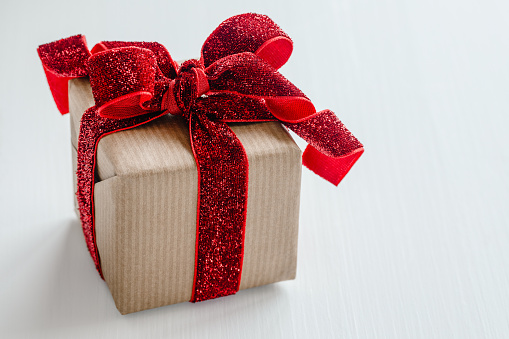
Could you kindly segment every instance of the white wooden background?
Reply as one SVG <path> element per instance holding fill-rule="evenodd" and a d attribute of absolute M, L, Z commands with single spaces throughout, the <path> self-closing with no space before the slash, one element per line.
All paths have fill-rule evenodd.
<path fill-rule="evenodd" d="M 0 13 L 0 338 L 437 338 L 509 338 L 509 136 L 509 20 L 508 1 L 437 0 L 423 1 L 385 0 L 273 1 L 180 1 L 27 1 L 1 0 Z M 135 40 L 158 41 L 166 45 L 176 60 L 197 56 L 204 38 L 226 17 L 248 11 L 268 14 L 295 40 L 294 54 L 281 71 L 311 98 L 318 109 L 332 108 L 365 145 L 366 152 L 338 189 L 304 170 L 301 207 L 298 279 L 240 292 L 236 296 L 195 304 L 187 303 L 121 316 L 116 310 L 108 290 L 95 271 L 72 207 L 71 154 L 68 116 L 61 117 L 52 101 L 36 51 L 36 45 L 79 33 L 85 34 L 91 46 L 101 40 Z"/>

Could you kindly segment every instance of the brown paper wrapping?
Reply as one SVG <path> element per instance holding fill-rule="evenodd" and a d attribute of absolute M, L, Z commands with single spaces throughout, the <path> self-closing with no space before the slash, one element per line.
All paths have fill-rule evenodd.
<path fill-rule="evenodd" d="M 96 179 L 94 192 L 96 239 L 104 277 L 119 311 L 124 314 L 190 300 L 193 286 L 195 253 L 197 202 L 197 167 L 191 150 L 187 126 L 181 118 L 168 115 L 136 128 L 107 135 L 100 140 L 97 150 Z M 277 122 L 229 124 L 244 145 L 249 161 L 249 183 L 244 258 L 240 289 L 244 289 L 294 278 L 296 273 L 298 223 L 301 170 L 301 151 L 286 130 Z M 88 78 L 70 80 L 69 88 L 74 186 L 76 192 L 76 154 L 81 116 L 94 102 Z"/>

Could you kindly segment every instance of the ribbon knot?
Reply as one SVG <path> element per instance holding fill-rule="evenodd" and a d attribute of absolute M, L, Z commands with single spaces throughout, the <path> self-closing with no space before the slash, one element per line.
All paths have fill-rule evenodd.
<path fill-rule="evenodd" d="M 181 115 L 188 119 L 195 101 L 210 90 L 208 80 L 203 67 L 199 60 L 193 59 L 184 62 L 179 68 L 176 79 L 172 80 L 167 91 L 165 93 L 162 100 L 161 109 L 166 110 L 170 113 L 176 115 Z"/>
<path fill-rule="evenodd" d="M 56 104 L 62 114 L 68 112 L 67 81 L 72 78 L 89 76 L 95 102 L 82 116 L 78 148 L 78 201 L 83 230 L 89 250 L 98 270 L 102 274 L 95 236 L 93 193 L 97 143 L 103 136 L 118 131 L 136 127 L 170 113 L 184 116 L 188 124 L 191 148 L 196 161 L 198 173 L 198 201 L 195 272 L 191 301 L 199 301 L 232 294 L 239 290 L 242 265 L 248 189 L 248 160 L 243 145 L 226 123 L 236 122 L 278 121 L 304 139 L 309 144 L 303 154 L 303 165 L 337 186 L 363 152 L 363 146 L 330 109 L 317 112 L 311 101 L 293 84 L 277 71 L 288 60 L 293 48 L 292 40 L 281 28 L 265 15 L 246 13 L 226 19 L 207 39 L 202 47 L 200 60 L 188 60 L 178 67 L 164 46 L 155 42 L 126 42 L 118 41 L 100 42 L 89 52 L 84 36 L 78 35 L 39 46 L 38 51 Z"/>

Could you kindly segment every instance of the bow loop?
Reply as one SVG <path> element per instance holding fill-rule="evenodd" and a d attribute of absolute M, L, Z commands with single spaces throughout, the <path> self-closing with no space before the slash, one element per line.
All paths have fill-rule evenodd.
<path fill-rule="evenodd" d="M 151 50 L 154 54 L 157 60 L 158 69 L 156 75 L 157 80 L 163 76 L 172 79 L 176 77 L 178 66 L 171 56 L 167 49 L 162 44 L 155 42 L 137 42 L 115 41 L 103 41 L 98 43 L 92 48 L 91 53 L 93 54 L 107 50 L 116 48 L 129 47 L 136 47 Z"/>
<path fill-rule="evenodd" d="M 206 72 L 209 78 L 210 87 L 214 91 L 222 91 L 235 92 L 246 95 L 266 97 L 279 96 L 292 96 L 305 97 L 304 93 L 289 81 L 271 65 L 267 62 L 253 53 L 246 52 L 228 56 L 219 60 L 207 68 Z"/>
<path fill-rule="evenodd" d="M 289 36 L 273 21 L 268 16 L 252 13 L 245 13 L 230 18 L 224 21 L 212 32 L 203 45 L 201 55 L 204 66 L 208 67 L 216 61 L 229 55 L 246 52 L 250 52 L 259 56 L 275 68 L 278 69 L 289 59 L 293 49 L 293 43 Z"/>
<path fill-rule="evenodd" d="M 147 113 L 147 103 L 154 97 L 154 86 L 157 63 L 155 55 L 151 50 L 135 47 L 121 47 L 107 50 L 93 54 L 88 63 L 88 71 L 92 89 L 98 112 L 101 116 L 114 119 L 119 119 L 143 114 Z"/>

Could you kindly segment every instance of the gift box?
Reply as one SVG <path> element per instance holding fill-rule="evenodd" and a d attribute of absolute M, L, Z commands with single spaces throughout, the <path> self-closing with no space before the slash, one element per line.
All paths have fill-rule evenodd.
<path fill-rule="evenodd" d="M 317 111 L 308 97 L 277 71 L 290 57 L 293 44 L 289 36 L 267 16 L 248 13 L 228 18 L 208 37 L 202 47 L 200 58 L 176 63 L 163 45 L 153 42 L 102 41 L 89 50 L 84 36 L 78 35 L 39 46 L 38 50 L 50 88 L 58 108 L 62 114 L 70 113 L 76 198 L 75 205 L 80 218 L 86 243 L 97 270 L 110 288 L 118 310 L 123 314 L 185 301 L 197 302 L 235 294 L 238 290 L 294 278 L 296 269 L 301 163 L 337 186 L 363 152 L 363 146 L 330 110 Z M 286 129 L 292 130 L 309 144 L 302 154 Z"/>
<path fill-rule="evenodd" d="M 96 180 L 94 194 L 97 243 L 103 275 L 119 311 L 123 314 L 191 300 L 195 259 L 197 196 L 197 167 L 191 148 L 187 125 L 182 118 L 169 114 L 142 126 L 108 135 L 100 140 L 97 147 Z M 294 278 L 296 273 L 298 221 L 301 174 L 301 152 L 287 131 L 278 122 L 234 123 L 231 128 L 243 143 L 249 160 L 249 181 L 244 256 L 240 290 Z M 79 78 L 69 81 L 69 99 L 73 166 L 75 170 L 80 118 L 85 110 L 94 105 L 94 100 L 88 79 Z M 75 191 L 77 186 L 74 172 Z"/>

